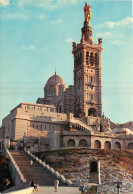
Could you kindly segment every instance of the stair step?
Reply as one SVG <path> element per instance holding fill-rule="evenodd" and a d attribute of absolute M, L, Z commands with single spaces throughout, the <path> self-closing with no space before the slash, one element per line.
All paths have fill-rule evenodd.
<path fill-rule="evenodd" d="M 20 170 L 27 182 L 31 182 L 34 178 L 39 185 L 43 185 L 48 186 L 46 185 L 53 186 L 54 186 L 54 181 L 56 180 L 56 176 L 51 173 L 51 172 L 44 168 L 38 163 L 34 160 L 28 155 L 25 152 L 21 151 L 11 151 L 11 154 L 14 159 Z M 33 165 L 30 169 L 30 162 L 31 158 L 33 161 Z M 66 186 L 68 185 L 64 184 L 60 179 L 60 185 L 62 186 Z"/>

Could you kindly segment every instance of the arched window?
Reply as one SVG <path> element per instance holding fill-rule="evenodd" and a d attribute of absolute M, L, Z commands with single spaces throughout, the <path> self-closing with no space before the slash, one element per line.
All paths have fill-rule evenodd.
<path fill-rule="evenodd" d="M 111 149 L 111 143 L 108 141 L 107 140 L 104 144 L 104 149 Z"/>
<path fill-rule="evenodd" d="M 97 54 L 97 53 L 95 53 L 95 66 L 99 65 L 98 64 L 98 62 L 97 59 L 98 61 Z"/>
<path fill-rule="evenodd" d="M 67 142 L 67 147 L 75 147 L 75 140 L 73 139 L 69 139 Z"/>
<path fill-rule="evenodd" d="M 79 142 L 79 147 L 87 147 L 87 141 L 85 139 L 81 139 Z"/>
<path fill-rule="evenodd" d="M 129 143 L 128 146 L 128 150 L 133 150 L 133 143 Z"/>
<path fill-rule="evenodd" d="M 114 147 L 114 149 L 121 149 L 121 144 L 119 142 L 115 142 Z"/>
<path fill-rule="evenodd" d="M 97 116 L 97 112 L 94 108 L 90 108 L 88 111 L 88 116 L 91 116 L 96 117 Z"/>
<path fill-rule="evenodd" d="M 63 104 L 64 103 L 60 102 L 57 107 L 57 112 L 62 113 L 63 113 Z"/>
<path fill-rule="evenodd" d="M 90 56 L 90 65 L 93 66 L 93 53 L 91 53 Z"/>
<path fill-rule="evenodd" d="M 86 65 L 89 65 L 89 52 L 87 50 L 86 55 Z"/>
<path fill-rule="evenodd" d="M 95 140 L 94 145 L 95 150 L 96 149 L 100 149 L 101 147 L 101 142 L 99 140 Z"/>

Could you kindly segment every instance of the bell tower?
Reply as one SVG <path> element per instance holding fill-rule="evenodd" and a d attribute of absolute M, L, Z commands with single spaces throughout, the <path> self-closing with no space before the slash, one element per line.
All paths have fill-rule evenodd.
<path fill-rule="evenodd" d="M 86 3 L 84 9 L 84 24 L 82 29 L 81 30 L 82 34 L 81 39 L 79 45 L 74 42 L 73 43 L 73 51 L 72 51 L 74 58 L 74 84 L 76 91 L 75 115 L 81 117 L 86 117 L 90 116 L 97 117 L 101 117 L 102 115 L 102 100 L 101 95 L 102 97 L 101 86 L 101 58 L 102 44 L 102 40 L 100 37 L 98 40 L 98 44 L 94 44 L 94 43 L 92 35 L 93 29 L 90 25 L 91 15 L 91 10 L 92 6 L 88 5 L 88 3 Z"/>

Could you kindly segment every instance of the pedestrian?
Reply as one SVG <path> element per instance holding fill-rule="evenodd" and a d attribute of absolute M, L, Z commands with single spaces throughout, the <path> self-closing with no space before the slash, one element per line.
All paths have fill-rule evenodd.
<path fill-rule="evenodd" d="M 55 183 L 55 192 L 57 192 L 59 183 L 59 180 L 57 180 L 59 179 L 55 180 L 54 185 Z"/>
<path fill-rule="evenodd" d="M 84 183 L 81 188 L 81 194 L 85 194 L 86 192 L 86 185 Z"/>
<path fill-rule="evenodd" d="M 32 167 L 33 163 L 32 159 L 30 162 L 30 169 Z"/>
<path fill-rule="evenodd" d="M 35 184 L 35 180 L 32 180 L 31 185 L 33 188 L 34 186 L 33 192 L 38 191 L 39 190 L 39 186 L 36 182 Z"/>

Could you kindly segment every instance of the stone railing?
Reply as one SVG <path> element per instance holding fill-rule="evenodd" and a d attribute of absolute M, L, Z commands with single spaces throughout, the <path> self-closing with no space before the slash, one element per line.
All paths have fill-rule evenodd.
<path fill-rule="evenodd" d="M 5 148 L 5 152 L 10 160 L 9 169 L 11 173 L 13 181 L 15 185 L 25 182 L 26 182 L 26 178 L 25 180 L 24 177 L 16 163 L 11 154 L 7 148 Z"/>
<path fill-rule="evenodd" d="M 80 128 L 83 128 L 87 131 L 92 131 L 92 128 L 81 121 L 79 120 L 81 119 L 73 118 L 73 123 L 77 124 L 78 125 L 82 127 Z"/>
<path fill-rule="evenodd" d="M 94 135 L 101 136 L 112 137 L 116 137 L 116 135 L 111 133 L 103 132 L 91 132 L 91 136 L 92 135 L 96 136 Z"/>
<path fill-rule="evenodd" d="M 58 178 L 62 180 L 62 182 L 67 184 L 69 186 L 73 186 L 73 183 L 69 180 L 67 179 L 62 175 L 58 172 L 56 171 L 44 162 L 41 162 L 43 161 L 34 155 L 29 151 L 28 151 L 25 149 L 24 151 L 32 158 L 41 165 L 42 165 L 43 168 L 45 168 Z"/>

